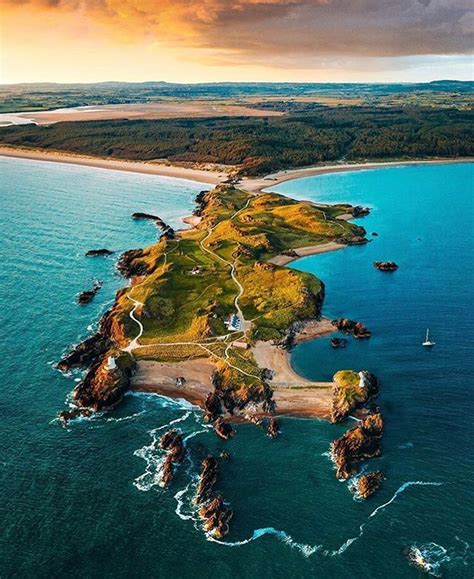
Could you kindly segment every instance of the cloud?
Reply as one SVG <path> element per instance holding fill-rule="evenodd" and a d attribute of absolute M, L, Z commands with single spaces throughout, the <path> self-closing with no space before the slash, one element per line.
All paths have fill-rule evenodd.
<path fill-rule="evenodd" d="M 394 57 L 418 55 L 471 54 L 472 48 L 474 11 L 471 0 L 6 0 L 10 5 L 21 6 L 26 10 L 76 11 L 102 25 L 109 31 L 124 40 L 148 39 L 183 49 L 189 47 L 203 49 L 221 63 L 270 63 L 277 65 L 307 67 L 316 66 L 327 58 L 364 57 Z"/>

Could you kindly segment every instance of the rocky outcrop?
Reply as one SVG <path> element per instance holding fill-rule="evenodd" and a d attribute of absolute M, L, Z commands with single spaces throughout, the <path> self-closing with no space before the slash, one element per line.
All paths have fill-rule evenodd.
<path fill-rule="evenodd" d="M 164 221 L 158 216 L 156 216 L 152 214 L 141 212 L 136 212 L 132 214 L 132 218 L 138 220 L 151 220 L 155 222 L 158 226 L 162 226 L 166 225 Z"/>
<path fill-rule="evenodd" d="M 348 245 L 360 245 L 364 244 L 369 243 L 369 241 L 365 236 L 361 235 L 357 235 L 352 237 L 352 238 L 348 240 Z"/>
<path fill-rule="evenodd" d="M 373 262 L 373 266 L 377 269 L 381 271 L 390 272 L 396 271 L 399 267 L 395 262 L 391 261 L 375 261 L 377 262 Z"/>
<path fill-rule="evenodd" d="M 358 206 L 354 206 L 349 209 L 349 213 L 351 213 L 354 218 L 364 217 L 370 214 L 370 209 L 367 207 Z"/>
<path fill-rule="evenodd" d="M 218 462 L 216 458 L 210 455 L 202 461 L 202 469 L 200 474 L 199 481 L 194 501 L 197 505 L 203 503 L 209 500 L 213 493 L 215 484 L 217 480 L 218 468 Z"/>
<path fill-rule="evenodd" d="M 209 191 L 207 190 L 203 190 L 196 196 L 195 200 L 196 206 L 193 212 L 194 215 L 200 217 L 202 214 L 207 204 L 206 196 Z"/>
<path fill-rule="evenodd" d="M 339 331 L 345 334 L 349 334 L 358 339 L 365 339 L 370 338 L 371 334 L 370 330 L 361 323 L 353 320 L 343 318 L 339 318 L 332 321 L 332 325 L 336 327 Z"/>
<path fill-rule="evenodd" d="M 205 531 L 212 534 L 214 538 L 219 539 L 223 538 L 229 531 L 228 523 L 232 515 L 232 510 L 224 502 L 221 496 L 214 492 L 215 484 L 217 480 L 218 466 L 218 462 L 214 457 L 210 455 L 203 460 L 198 486 L 194 501 L 199 506 L 198 513 L 202 520 Z"/>
<path fill-rule="evenodd" d="M 227 440 L 232 437 L 235 433 L 235 431 L 229 423 L 225 422 L 222 417 L 218 417 L 214 423 L 214 429 L 217 435 L 222 439 Z"/>
<path fill-rule="evenodd" d="M 107 367 L 107 355 L 102 360 L 94 364 L 88 371 L 83 379 L 76 387 L 73 392 L 73 398 L 76 404 L 81 407 L 86 407 L 94 411 L 99 411 L 109 409 L 118 403 L 129 388 L 131 375 L 134 368 L 134 363 L 130 357 L 127 364 L 123 362 L 114 369 L 110 371 Z"/>
<path fill-rule="evenodd" d="M 149 274 L 149 266 L 143 260 L 145 255 L 143 249 L 133 249 L 127 251 L 122 254 L 117 264 L 118 271 L 124 276 L 128 278 L 136 276 L 143 276 Z"/>
<path fill-rule="evenodd" d="M 68 371 L 75 367 L 84 367 L 88 366 L 98 359 L 104 356 L 107 351 L 113 346 L 113 342 L 106 336 L 98 332 L 73 348 L 73 350 L 62 358 L 57 364 L 57 368 L 62 371 Z"/>
<path fill-rule="evenodd" d="M 58 413 L 58 421 L 64 425 L 67 425 L 71 420 L 82 417 L 89 417 L 92 413 L 90 409 L 84 408 L 73 408 L 68 410 L 64 410 Z"/>
<path fill-rule="evenodd" d="M 332 347 L 336 349 L 338 348 L 342 348 L 346 347 L 347 343 L 347 340 L 344 338 L 332 338 L 330 342 Z"/>
<path fill-rule="evenodd" d="M 331 421 L 335 423 L 344 421 L 354 410 L 363 406 L 373 398 L 378 395 L 379 389 L 378 380 L 375 375 L 367 371 L 356 372 L 351 370 L 340 370 L 333 377 L 333 398 L 331 416 Z"/>
<path fill-rule="evenodd" d="M 174 229 L 167 225 L 162 229 L 162 233 L 160 237 L 160 241 L 166 240 L 170 240 L 175 239 L 175 233 Z"/>
<path fill-rule="evenodd" d="M 180 464 L 183 460 L 185 455 L 185 449 L 181 433 L 176 430 L 172 430 L 164 433 L 160 440 L 160 447 L 167 452 L 161 468 L 162 482 L 161 480 L 163 486 L 168 486 L 173 476 L 174 472 L 173 464 L 174 465 Z"/>
<path fill-rule="evenodd" d="M 372 496 L 379 489 L 382 484 L 385 477 L 383 471 L 376 471 L 361 475 L 357 481 L 356 488 L 356 494 L 358 498 L 366 499 Z"/>
<path fill-rule="evenodd" d="M 112 255 L 113 251 L 110 250 L 105 248 L 100 248 L 102 249 L 96 249 L 88 250 L 85 254 L 85 256 L 105 256 Z"/>
<path fill-rule="evenodd" d="M 222 406 L 220 398 L 216 392 L 210 392 L 207 397 L 204 403 L 204 418 L 209 422 L 214 422 L 222 413 Z"/>
<path fill-rule="evenodd" d="M 383 431 L 383 420 L 380 413 L 369 415 L 355 427 L 345 433 L 344 435 L 333 442 L 331 448 L 331 454 L 336 466 L 336 476 L 340 479 L 347 479 L 355 474 L 358 463 L 364 460 L 380 456 L 381 454 L 381 442 Z"/>
<path fill-rule="evenodd" d="M 81 304 L 85 304 L 90 303 L 98 292 L 102 287 L 102 285 L 103 285 L 101 281 L 95 281 L 92 288 L 88 290 L 81 292 L 78 296 L 78 303 Z"/>
<path fill-rule="evenodd" d="M 225 504 L 221 496 L 217 495 L 199 508 L 198 511 L 199 516 L 203 519 L 203 527 L 205 531 L 211 534 L 216 539 L 222 539 L 229 531 L 229 522 L 233 515 L 231 508 Z"/>
<path fill-rule="evenodd" d="M 273 439 L 277 437 L 279 433 L 279 425 L 277 419 L 274 417 L 270 417 L 269 420 L 267 429 L 267 433 L 269 437 Z"/>

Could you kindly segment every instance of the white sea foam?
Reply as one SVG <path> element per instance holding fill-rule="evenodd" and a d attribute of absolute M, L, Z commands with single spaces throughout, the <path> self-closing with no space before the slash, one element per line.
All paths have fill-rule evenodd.
<path fill-rule="evenodd" d="M 256 529 L 250 538 L 244 540 L 233 542 L 223 541 L 215 539 L 211 534 L 206 533 L 207 540 L 224 546 L 233 547 L 237 547 L 245 545 L 266 535 L 272 535 L 289 547 L 300 551 L 305 557 L 309 557 L 322 549 L 322 545 L 315 545 L 313 546 L 295 541 L 289 534 L 284 531 L 277 530 L 272 527 Z"/>
<path fill-rule="evenodd" d="M 367 521 L 359 526 L 359 534 L 356 536 L 348 539 L 339 549 L 332 551 L 325 551 L 323 555 L 335 556 L 343 554 L 347 549 L 351 545 L 363 535 L 365 527 L 368 523 L 370 519 L 377 515 L 377 513 L 384 510 L 388 506 L 395 501 L 396 498 L 408 488 L 412 486 L 439 486 L 444 484 L 440 482 L 414 481 L 409 481 L 404 483 L 399 487 L 390 500 L 376 508 L 369 516 Z"/>
<path fill-rule="evenodd" d="M 169 428 L 178 423 L 186 421 L 192 414 L 191 410 L 187 410 L 182 416 L 172 420 L 165 424 L 152 430 L 148 434 L 152 437 L 152 442 L 134 451 L 134 455 L 145 460 L 146 464 L 145 471 L 134 480 L 133 484 L 138 490 L 146 492 L 161 485 L 161 472 L 164 458 L 159 446 L 160 432 L 165 429 Z"/>

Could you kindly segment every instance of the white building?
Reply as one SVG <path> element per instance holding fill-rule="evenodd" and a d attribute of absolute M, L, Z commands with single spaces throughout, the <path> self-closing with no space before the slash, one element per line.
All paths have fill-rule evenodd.
<path fill-rule="evenodd" d="M 113 356 L 109 356 L 105 368 L 109 371 L 115 370 L 117 367 L 115 359 Z"/>

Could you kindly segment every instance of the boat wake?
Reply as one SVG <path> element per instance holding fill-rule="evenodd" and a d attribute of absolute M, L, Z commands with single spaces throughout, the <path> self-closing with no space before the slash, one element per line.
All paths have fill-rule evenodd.
<path fill-rule="evenodd" d="M 347 549 L 363 535 L 367 525 L 377 514 L 381 512 L 394 502 L 398 496 L 411 486 L 441 486 L 443 482 L 415 481 L 407 481 L 399 487 L 390 500 L 376 508 L 359 528 L 359 534 L 346 540 L 339 548 L 334 550 L 324 549 L 322 544 L 311 545 L 294 540 L 292 536 L 285 531 L 276 529 L 272 527 L 267 527 L 256 529 L 249 538 L 237 541 L 226 541 L 215 539 L 210 533 L 204 533 L 207 540 L 222 546 L 235 548 L 243 546 L 268 535 L 272 536 L 286 545 L 301 552 L 304 557 L 309 557 L 317 553 L 326 557 L 333 557 L 342 555 Z M 188 484 L 174 495 L 177 505 L 175 512 L 183 521 L 192 521 L 197 530 L 202 530 L 201 522 L 196 512 L 196 508 L 192 501 L 198 478 L 196 474 L 192 475 L 192 462 L 191 469 L 187 472 L 193 477 Z"/>
<path fill-rule="evenodd" d="M 399 487 L 390 500 L 376 508 L 369 516 L 367 521 L 359 526 L 359 534 L 356 536 L 348 539 L 339 549 L 332 551 L 326 551 L 324 554 L 332 557 L 341 555 L 356 541 L 361 538 L 364 533 L 365 528 L 372 518 L 376 516 L 378 512 L 382 511 L 396 500 L 396 498 L 408 488 L 412 486 L 440 486 L 444 483 L 439 482 L 421 481 L 409 481 L 404 483 Z"/>

